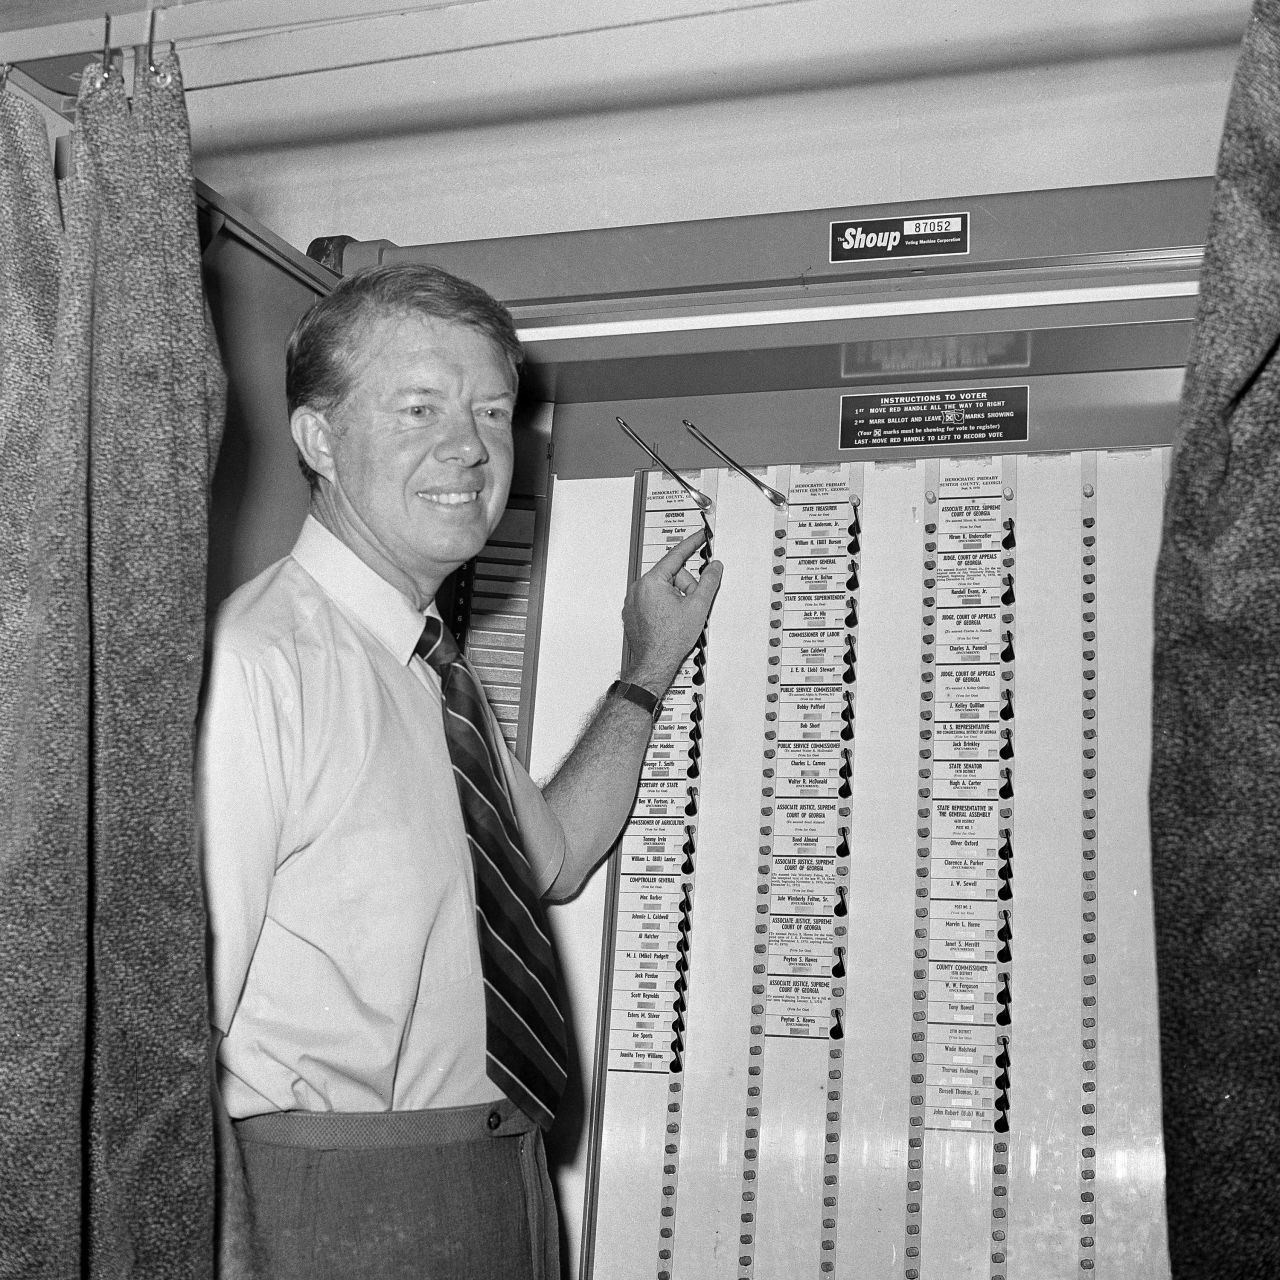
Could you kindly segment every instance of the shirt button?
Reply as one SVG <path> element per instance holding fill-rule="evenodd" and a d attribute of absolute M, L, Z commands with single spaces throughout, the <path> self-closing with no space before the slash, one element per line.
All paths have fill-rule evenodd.
<path fill-rule="evenodd" d="M 487 1117 L 487 1126 L 492 1131 L 498 1130 L 502 1123 L 502 1115 L 496 1110 L 492 1110 Z"/>

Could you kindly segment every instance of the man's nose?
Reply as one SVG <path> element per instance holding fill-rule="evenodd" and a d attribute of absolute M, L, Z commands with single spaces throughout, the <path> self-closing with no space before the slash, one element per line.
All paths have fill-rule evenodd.
<path fill-rule="evenodd" d="M 488 460 L 488 452 L 469 406 L 455 405 L 442 415 L 440 437 L 434 451 L 436 456 L 442 460 L 460 462 L 470 467 Z"/>

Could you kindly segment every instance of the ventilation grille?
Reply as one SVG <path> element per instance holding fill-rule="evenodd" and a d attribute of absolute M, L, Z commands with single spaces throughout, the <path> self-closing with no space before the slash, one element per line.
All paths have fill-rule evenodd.
<path fill-rule="evenodd" d="M 467 578 L 458 591 L 459 612 L 465 625 L 458 626 L 467 658 L 479 676 L 510 749 L 519 753 L 522 708 L 525 704 L 525 666 L 533 667 L 527 639 L 535 631 L 530 614 L 530 598 L 533 575 L 536 510 L 510 507 L 484 548 L 467 568 Z"/>

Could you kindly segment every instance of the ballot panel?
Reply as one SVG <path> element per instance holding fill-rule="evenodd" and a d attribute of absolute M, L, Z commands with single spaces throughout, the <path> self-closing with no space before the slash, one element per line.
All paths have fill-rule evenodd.
<path fill-rule="evenodd" d="M 665 699 L 642 771 L 636 806 L 596 902 L 601 945 L 580 1272 L 604 1280 L 836 1276 L 926 1278 L 1159 1277 L 1166 1274 L 1146 808 L 1151 586 L 1168 449 L 1141 447 L 783 463 L 751 469 L 774 497 L 731 468 L 640 472 L 630 488 L 629 563 L 635 577 L 689 531 L 706 526 L 725 580 L 708 626 Z M 555 503 L 576 503 L 575 484 L 572 480 L 558 482 Z"/>

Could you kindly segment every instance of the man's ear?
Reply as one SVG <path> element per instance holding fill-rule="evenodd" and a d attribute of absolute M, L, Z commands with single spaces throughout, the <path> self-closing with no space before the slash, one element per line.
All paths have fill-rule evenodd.
<path fill-rule="evenodd" d="M 301 457 L 316 473 L 332 482 L 334 474 L 332 443 L 336 433 L 324 414 L 302 405 L 292 413 L 290 420 L 291 434 Z"/>

